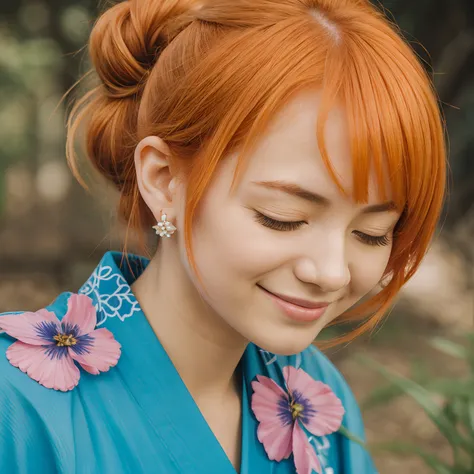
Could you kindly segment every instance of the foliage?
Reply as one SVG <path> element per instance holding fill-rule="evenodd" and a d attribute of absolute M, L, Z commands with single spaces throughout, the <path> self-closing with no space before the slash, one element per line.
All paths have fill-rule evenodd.
<path fill-rule="evenodd" d="M 4 132 L 0 139 L 0 209 L 2 198 L 2 180 L 6 167 L 13 163 L 22 163 L 34 169 L 42 155 L 64 157 L 64 125 L 55 142 L 45 151 L 43 146 L 44 134 L 42 107 L 46 100 L 57 101 L 77 80 L 84 71 L 85 47 L 90 29 L 99 11 L 114 2 L 110 0 L 26 0 L 22 1 L 0 0 L 0 105 L 0 131 Z M 433 75 L 443 106 L 450 134 L 451 166 L 455 186 L 451 191 L 447 225 L 452 227 L 468 214 L 474 200 L 474 189 L 471 184 L 474 177 L 474 161 L 470 158 L 474 148 L 474 137 L 472 130 L 474 103 L 474 1 L 468 0 L 372 0 L 400 25 L 401 31 L 426 64 L 428 71 Z"/>
<path fill-rule="evenodd" d="M 79 73 L 79 58 L 73 54 L 86 40 L 90 28 L 88 11 L 84 0 L 68 2 L 64 2 L 59 5 L 48 4 L 42 1 L 11 2 L 5 3 L 0 0 L 0 45 L 2 52 L 0 56 L 0 218 L 5 198 L 5 180 L 6 170 L 13 164 L 24 165 L 34 172 L 37 168 L 39 162 L 45 157 L 64 157 L 64 127 L 60 130 L 52 130 L 52 127 L 60 128 L 62 120 L 58 126 L 49 122 L 53 111 L 52 102 L 57 105 L 61 96 L 75 81 Z"/>
<path fill-rule="evenodd" d="M 387 443 L 379 443 L 370 447 L 375 451 L 387 451 L 402 455 L 418 455 L 435 474 L 472 474 L 474 470 L 474 333 L 464 336 L 463 344 L 459 344 L 447 339 L 437 338 L 430 341 L 431 345 L 436 349 L 451 357 L 463 360 L 469 369 L 465 377 L 461 378 L 445 377 L 437 377 L 430 374 L 421 363 L 416 364 L 409 379 L 386 369 L 383 365 L 365 356 L 358 356 L 359 361 L 366 367 L 370 367 L 381 373 L 390 383 L 381 387 L 373 392 L 362 405 L 362 409 L 370 409 L 381 404 L 385 404 L 402 395 L 407 395 L 417 402 L 450 445 L 453 455 L 452 463 L 447 463 L 439 458 L 436 453 L 429 452 L 415 445 L 410 445 L 402 441 L 397 440 Z"/>

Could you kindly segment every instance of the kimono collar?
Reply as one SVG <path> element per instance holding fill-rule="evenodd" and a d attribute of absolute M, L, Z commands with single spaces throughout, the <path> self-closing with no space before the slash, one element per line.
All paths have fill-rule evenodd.
<path fill-rule="evenodd" d="M 122 322 L 141 311 L 138 302 L 132 292 L 131 286 L 142 273 L 149 264 L 149 260 L 144 257 L 131 254 L 124 254 L 120 252 L 110 251 L 105 254 L 92 274 L 80 289 L 79 293 L 89 296 L 92 299 L 97 311 L 97 327 L 101 326 L 110 318 L 117 318 Z"/>

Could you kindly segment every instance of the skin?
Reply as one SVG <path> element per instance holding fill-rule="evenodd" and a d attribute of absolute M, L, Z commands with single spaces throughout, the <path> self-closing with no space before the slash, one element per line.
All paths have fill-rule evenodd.
<path fill-rule="evenodd" d="M 163 239 L 150 265 L 132 288 L 154 330 L 201 410 L 216 433 L 222 431 L 223 444 L 229 443 L 228 452 L 239 458 L 232 445 L 239 436 L 224 434 L 224 425 L 238 426 L 238 420 L 228 420 L 229 407 L 238 409 L 239 389 L 236 383 L 235 369 L 248 343 L 252 342 L 273 353 L 290 355 L 300 352 L 310 345 L 324 327 L 374 289 L 382 277 L 390 256 L 392 233 L 400 215 L 395 211 L 363 213 L 368 206 L 380 204 L 374 177 L 371 175 L 368 204 L 356 204 L 342 195 L 330 178 L 322 161 L 316 141 L 315 128 L 320 96 L 317 91 L 306 91 L 295 96 L 275 118 L 255 149 L 237 189 L 229 193 L 237 158 L 234 154 L 223 160 L 201 205 L 193 230 L 193 250 L 202 281 L 201 287 L 191 270 L 186 256 L 183 234 L 185 184 L 169 172 L 169 147 L 158 137 L 147 137 L 136 147 L 135 160 L 139 189 L 144 200 L 158 221 L 163 210 L 178 230 L 170 239 Z M 351 190 L 352 174 L 348 132 L 342 109 L 334 108 L 326 126 L 326 144 L 331 161 L 347 190 Z M 322 317 L 314 322 L 297 322 L 288 318 L 260 287 L 270 291 L 315 302 L 331 303 Z M 256 184 L 263 181 L 283 181 L 295 184 L 327 199 L 329 203 L 316 203 Z M 284 231 L 269 228 L 256 219 L 256 211 L 278 221 L 303 223 L 292 230 Z M 362 236 L 387 237 L 387 245 L 369 245 Z"/>

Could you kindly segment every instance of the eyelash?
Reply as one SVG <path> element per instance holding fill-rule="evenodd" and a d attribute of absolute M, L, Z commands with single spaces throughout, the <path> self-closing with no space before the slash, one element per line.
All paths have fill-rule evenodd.
<path fill-rule="evenodd" d="M 373 236 L 356 231 L 354 233 L 360 238 L 362 242 L 367 244 L 371 246 L 386 246 L 390 244 L 390 240 L 388 236 L 387 235 L 381 236 Z"/>
<path fill-rule="evenodd" d="M 307 222 L 303 221 L 291 222 L 286 222 L 273 219 L 257 211 L 255 213 L 255 220 L 262 225 L 271 229 L 278 231 L 293 231 L 298 229 Z M 390 240 L 387 235 L 381 236 L 373 236 L 357 231 L 353 232 L 358 236 L 361 241 L 366 244 L 372 246 L 385 246 L 389 244 Z"/>
<path fill-rule="evenodd" d="M 292 231 L 296 230 L 306 223 L 304 221 L 292 222 L 285 222 L 273 219 L 257 211 L 256 210 L 255 215 L 256 221 L 266 227 L 279 231 Z"/>

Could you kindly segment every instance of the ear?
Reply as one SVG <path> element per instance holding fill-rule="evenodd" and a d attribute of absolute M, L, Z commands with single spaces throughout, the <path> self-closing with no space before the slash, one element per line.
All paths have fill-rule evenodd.
<path fill-rule="evenodd" d="M 176 219 L 177 209 L 177 203 L 173 200 L 176 189 L 176 184 L 177 178 L 172 176 L 170 169 L 170 163 L 171 153 L 169 148 L 165 142 L 160 138 L 155 136 L 148 136 L 141 141 L 136 147 L 134 157 L 137 180 L 139 190 L 143 199 L 153 214 L 157 222 L 160 220 L 162 212 L 166 213 L 169 221 Z"/>

